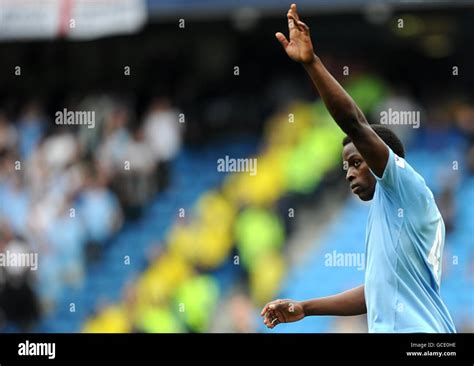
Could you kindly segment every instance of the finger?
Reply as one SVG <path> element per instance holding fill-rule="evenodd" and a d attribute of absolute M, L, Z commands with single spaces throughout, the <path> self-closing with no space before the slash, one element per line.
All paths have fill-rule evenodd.
<path fill-rule="evenodd" d="M 297 20 L 301 19 L 299 18 L 299 14 L 297 12 L 297 8 L 296 4 L 292 3 L 294 4 L 291 4 L 290 8 L 290 12 L 292 13 L 296 20 Z"/>
<path fill-rule="evenodd" d="M 282 311 L 277 310 L 276 312 L 275 310 L 274 317 L 277 318 L 279 323 L 283 323 L 285 322 L 285 318 Z"/>
<path fill-rule="evenodd" d="M 305 32 L 309 32 L 309 28 L 304 22 L 300 21 L 297 22 L 297 23 Z"/>
<path fill-rule="evenodd" d="M 268 323 L 270 328 L 272 329 L 273 328 L 278 324 L 282 322 L 282 317 L 281 315 L 277 315 L 279 314 L 273 310 L 270 310 L 270 308 L 267 314 L 268 316 L 267 324 Z"/>
<path fill-rule="evenodd" d="M 295 30 L 302 31 L 303 31 L 303 28 L 298 24 L 298 20 L 295 18 L 293 14 L 289 13 L 287 14 L 288 20 L 288 25 L 290 32 L 290 36 L 292 31 L 293 33 Z"/>
<path fill-rule="evenodd" d="M 269 310 L 268 310 L 265 315 L 265 319 L 269 322 L 272 321 L 270 320 L 274 318 L 272 317 L 274 317 L 272 312 Z"/>
<path fill-rule="evenodd" d="M 268 309 L 269 303 L 267 303 L 263 308 L 261 312 L 261 316 L 264 316 Z M 278 32 L 276 35 L 278 39 Z M 282 35 L 283 37 L 285 36 L 283 35 Z"/>
<path fill-rule="evenodd" d="M 263 321 L 265 325 L 265 326 L 269 327 L 269 324 L 267 318 L 265 317 Z"/>
<path fill-rule="evenodd" d="M 291 37 L 292 32 L 294 32 L 295 28 L 295 22 L 294 18 L 290 12 L 288 12 L 287 15 L 288 24 L 288 28 L 290 33 L 290 39 Z"/>
<path fill-rule="evenodd" d="M 277 318 L 273 318 L 271 322 L 270 323 L 271 329 L 275 328 L 277 325 L 281 323 L 279 319 Z"/>
<path fill-rule="evenodd" d="M 265 317 L 268 323 L 270 324 L 273 318 L 274 318 L 274 314 L 270 311 L 267 312 Z"/>
<path fill-rule="evenodd" d="M 289 42 L 286 38 L 281 32 L 277 32 L 275 35 L 276 37 L 283 47 L 284 48 L 286 48 L 287 47 Z M 268 305 L 267 303 L 266 308 Z"/>
<path fill-rule="evenodd" d="M 266 312 L 265 319 L 265 324 L 266 324 L 268 328 L 272 329 L 274 326 L 274 322 L 273 322 L 276 317 L 272 311 L 270 310 Z"/>
<path fill-rule="evenodd" d="M 268 313 L 266 313 L 264 317 L 264 320 L 263 321 L 266 326 L 269 327 L 270 323 L 270 319 L 268 315 Z"/>
<path fill-rule="evenodd" d="M 271 325 L 272 318 L 268 316 L 268 313 L 267 313 L 264 320 L 264 324 L 268 327 L 266 328 L 270 328 L 271 329 L 272 327 L 272 323 Z"/>

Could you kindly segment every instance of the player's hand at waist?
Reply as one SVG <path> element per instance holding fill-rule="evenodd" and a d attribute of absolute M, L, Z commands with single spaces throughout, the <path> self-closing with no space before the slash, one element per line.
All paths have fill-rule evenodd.
<path fill-rule="evenodd" d="M 268 328 L 273 329 L 277 325 L 281 323 L 285 323 L 294 322 L 303 319 L 305 316 L 303 306 L 301 302 L 288 299 L 279 299 L 270 302 L 264 306 L 261 312 L 261 316 L 264 318 L 263 321 Z"/>
<path fill-rule="evenodd" d="M 289 41 L 281 32 L 277 32 L 275 35 L 285 50 L 287 54 L 292 60 L 305 64 L 309 64 L 315 61 L 317 58 L 314 53 L 309 28 L 306 24 L 301 21 L 297 12 L 296 5 L 292 4 L 287 14 L 289 31 Z"/>

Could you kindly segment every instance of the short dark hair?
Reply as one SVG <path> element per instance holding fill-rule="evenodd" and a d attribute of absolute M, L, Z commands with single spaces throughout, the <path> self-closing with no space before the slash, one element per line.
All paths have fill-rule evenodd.
<path fill-rule="evenodd" d="M 377 124 L 370 124 L 371 127 L 376 133 L 390 148 L 394 153 L 400 157 L 405 158 L 405 149 L 402 142 L 398 137 L 392 130 L 387 127 Z M 344 146 L 352 142 L 351 138 L 349 136 L 345 136 L 342 142 L 343 147 Z"/>

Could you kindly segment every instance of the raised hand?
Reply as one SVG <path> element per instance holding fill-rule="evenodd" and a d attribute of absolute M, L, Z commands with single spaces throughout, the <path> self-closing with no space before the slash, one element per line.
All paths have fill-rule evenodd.
<path fill-rule="evenodd" d="M 290 40 L 288 41 L 284 34 L 278 31 L 275 35 L 279 42 L 281 43 L 287 54 L 292 60 L 305 64 L 309 64 L 316 58 L 313 49 L 312 40 L 311 42 L 309 27 L 301 21 L 297 12 L 296 4 L 292 4 L 287 14 Z"/>

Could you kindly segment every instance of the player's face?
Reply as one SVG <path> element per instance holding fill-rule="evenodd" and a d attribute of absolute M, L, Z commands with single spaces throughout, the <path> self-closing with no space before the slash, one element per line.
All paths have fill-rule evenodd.
<path fill-rule="evenodd" d="M 369 201 L 373 198 L 375 190 L 376 180 L 370 171 L 368 166 L 352 142 L 344 146 L 343 153 L 344 167 L 347 168 L 346 180 L 349 182 L 352 192 L 358 196 L 362 201 Z"/>

